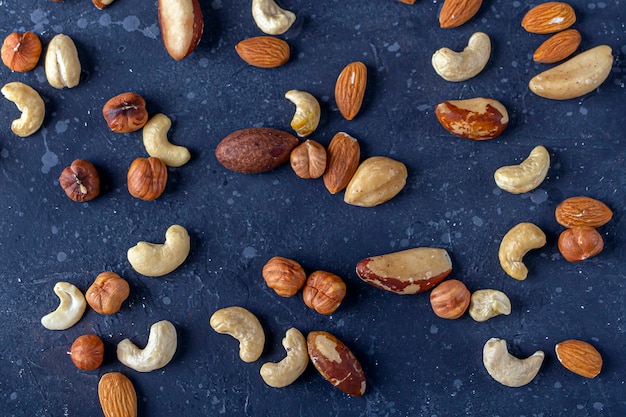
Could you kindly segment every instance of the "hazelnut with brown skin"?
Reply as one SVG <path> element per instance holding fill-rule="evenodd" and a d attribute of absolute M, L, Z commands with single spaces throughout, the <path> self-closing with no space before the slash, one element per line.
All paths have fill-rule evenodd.
<path fill-rule="evenodd" d="M 75 339 L 71 346 L 69 351 L 67 352 L 75 366 L 79 369 L 89 371 L 97 369 L 102 364 L 104 356 L 104 345 L 101 339 L 96 334 L 85 334 Z"/>
<path fill-rule="evenodd" d="M 1 50 L 1 59 L 6 66 L 13 71 L 20 72 L 28 72 L 36 67 L 42 52 L 42 45 L 40 39 L 35 33 L 29 31 L 24 33 L 19 33 L 15 32 L 8 35 L 4 41 Z"/>
<path fill-rule="evenodd" d="M 321 314 L 326 315 L 333 313 L 339 306 L 343 300 L 346 294 L 346 286 L 343 280 L 338 276 L 329 272 L 323 271 L 315 271 L 307 279 L 303 292 L 303 298 L 305 305 Z"/>
<path fill-rule="evenodd" d="M 65 168 L 62 172 L 59 178 L 59 182 L 68 197 L 74 201 L 81 202 L 86 202 L 92 200 L 98 196 L 100 192 L 100 181 L 98 173 L 95 167 L 91 162 L 81 159 L 77 159 L 72 162 L 70 166 Z"/>
<path fill-rule="evenodd" d="M 558 247 L 561 254 L 568 262 L 579 262 L 597 255 L 603 250 L 604 244 L 602 236 L 595 228 L 583 226 L 568 228 L 561 233 L 558 239 Z"/>
<path fill-rule="evenodd" d="M 111 271 L 100 273 L 93 283 L 88 289 L 85 296 L 87 302 L 98 314 L 105 315 L 113 314 L 119 311 L 123 302 L 128 298 L 130 291 L 129 283 L 117 274 Z"/>
<path fill-rule="evenodd" d="M 138 158 L 133 161 L 130 166 L 127 175 L 127 185 L 129 193 L 133 196 L 140 199 L 148 201 L 157 199 L 162 194 L 166 187 L 168 174 L 166 164 L 161 160 L 155 157 L 149 157 L 147 158 Z"/>
<path fill-rule="evenodd" d="M 141 129 L 146 123 L 148 119 L 148 113 L 146 109 L 146 102 L 142 96 L 133 92 L 125 92 L 114 97 L 108 100 L 103 107 L 102 112 L 104 118 L 112 131 L 118 133 L 126 133 L 135 131 Z"/>
<path fill-rule="evenodd" d="M 296 294 L 302 287 L 306 280 L 306 274 L 304 270 L 298 262 L 279 256 L 277 256 L 270 259 L 264 266 L 262 270 L 262 275 L 268 286 L 274 290 L 280 297 L 290 297 Z"/>

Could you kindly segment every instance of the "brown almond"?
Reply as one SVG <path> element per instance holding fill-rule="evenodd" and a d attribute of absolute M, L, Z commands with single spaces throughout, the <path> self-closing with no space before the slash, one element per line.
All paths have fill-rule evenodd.
<path fill-rule="evenodd" d="M 137 417 L 137 397 L 136 392 L 132 383 L 126 376 L 118 372 L 109 372 L 102 376 L 98 385 L 98 394 L 102 410 L 105 417 Z"/>
<path fill-rule="evenodd" d="M 339 110 L 345 119 L 352 120 L 359 113 L 364 96 L 367 82 L 367 68 L 364 63 L 357 61 L 349 64 L 343 69 L 337 79 L 335 87 L 335 99 Z"/>
<path fill-rule="evenodd" d="M 555 346 L 555 352 L 560 363 L 567 369 L 574 373 L 587 378 L 594 378 L 600 373 L 603 362 L 601 355 L 593 345 L 583 341 L 574 339 L 570 339 L 559 343 Z"/>
<path fill-rule="evenodd" d="M 479 10 L 482 4 L 482 0 L 444 0 L 444 2 L 439 15 L 439 23 L 441 28 L 455 28 L 469 21 Z"/>
<path fill-rule="evenodd" d="M 534 53 L 533 60 L 536 62 L 548 64 L 555 63 L 565 59 L 574 53 L 581 43 L 581 35 L 577 29 L 569 29 L 553 35 L 541 44 Z"/>
<path fill-rule="evenodd" d="M 602 226 L 609 222 L 613 215 L 612 210 L 603 202 L 593 198 L 584 196 L 577 196 L 568 198 L 559 204 L 555 210 L 556 221 L 563 226 L 567 228 L 571 228 L 579 226 L 585 226 L 595 228 Z"/>
<path fill-rule="evenodd" d="M 357 140 L 344 132 L 339 132 L 332 139 L 327 149 L 327 166 L 323 176 L 324 185 L 331 194 L 335 194 L 346 188 L 356 171 L 360 161 L 360 146 Z"/>
<path fill-rule="evenodd" d="M 574 9 L 568 4 L 564 2 L 546 2 L 538 5 L 529 10 L 522 19 L 522 26 L 527 32 L 538 34 L 546 34 L 560 32 L 570 27 L 576 20 L 576 15 Z"/>
<path fill-rule="evenodd" d="M 262 68 L 274 68 L 279 67 L 288 62 L 290 55 L 290 48 L 288 43 L 281 39 L 271 36 L 258 36 L 243 40 L 235 46 L 235 50 L 242 60 L 251 65 Z"/>

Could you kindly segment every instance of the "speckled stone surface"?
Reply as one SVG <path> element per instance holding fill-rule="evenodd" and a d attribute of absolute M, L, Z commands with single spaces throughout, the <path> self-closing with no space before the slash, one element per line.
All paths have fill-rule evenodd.
<path fill-rule="evenodd" d="M 252 19 L 248 1 L 201 0 L 206 29 L 199 47 L 187 58 L 177 63 L 165 53 L 157 20 L 156 1 L 118 0 L 101 12 L 88 1 L 0 0 L 0 37 L 15 31 L 36 31 L 45 46 L 56 33 L 67 33 L 76 42 L 82 67 L 81 83 L 74 89 L 56 90 L 47 84 L 42 60 L 34 71 L 20 75 L 0 66 L 0 82 L 21 81 L 33 86 L 45 99 L 47 113 L 41 130 L 24 140 L 12 134 L 9 122 L 20 115 L 13 103 L 0 98 L 0 382 L 0 413 L 4 416 L 101 416 L 97 393 L 98 378 L 107 371 L 122 371 L 137 388 L 140 416 L 462 416 L 626 416 L 626 277 L 625 226 L 626 3 L 619 1 L 571 0 L 579 18 L 574 26 L 582 33 L 581 50 L 605 43 L 613 48 L 614 67 L 604 85 L 582 98 L 559 102 L 539 98 L 527 89 L 528 79 L 549 66 L 532 63 L 532 52 L 547 36 L 526 33 L 519 23 L 530 6 L 520 1 L 486 0 L 475 18 L 457 29 L 440 30 L 436 18 L 442 2 L 421 0 L 410 6 L 394 0 L 281 0 L 281 5 L 297 14 L 296 24 L 283 36 L 293 49 L 289 64 L 273 70 L 253 68 L 239 59 L 233 47 L 242 39 L 262 34 Z M 385 155 L 406 163 L 409 173 L 406 187 L 395 199 L 375 208 L 354 208 L 326 191 L 321 180 L 299 180 L 288 165 L 258 176 L 229 172 L 218 163 L 213 152 L 220 139 L 242 127 L 265 126 L 288 130 L 294 107 L 283 95 L 289 88 L 312 92 L 322 103 L 322 122 L 312 137 L 325 145 L 341 130 L 359 139 L 363 157 Z M 452 255 L 453 277 L 464 281 L 471 291 L 490 287 L 506 292 L 512 301 L 512 313 L 479 324 L 466 315 L 452 322 L 433 315 L 427 294 L 401 296 L 376 289 L 357 278 L 354 265 L 366 257 L 418 246 L 443 247 Z M 193 156 L 188 165 L 170 169 L 166 191 L 157 201 L 143 202 L 128 195 L 125 175 L 132 159 L 146 155 L 140 133 L 112 134 L 100 114 L 109 97 L 132 90 L 146 97 L 149 114 L 164 113 L 173 119 L 170 141 L 189 148 Z M 364 397 L 349 398 L 324 380 L 311 364 L 292 386 L 281 389 L 266 387 L 258 373 L 262 363 L 283 358 L 281 338 L 292 325 L 304 333 L 325 329 L 343 341 L 362 363 L 368 383 Z M 260 269 L 275 254 L 298 260 L 309 273 L 320 268 L 344 277 L 348 294 L 336 313 L 323 317 L 305 306 L 300 295 L 282 299 L 264 284 Z M 59 304 L 52 288 L 57 281 L 69 281 L 85 292 L 98 273 L 112 270 L 130 281 L 131 294 L 119 313 L 102 317 L 89 308 L 77 325 L 65 331 L 49 331 L 39 321 Z M 582 194 L 603 200 L 616 214 L 601 230 L 606 249 L 596 257 L 576 265 L 561 258 L 556 242 L 562 227 L 555 222 L 554 209 L 565 198 Z M 512 121 L 499 139 L 479 143 L 451 136 L 437 122 L 433 108 L 441 101 L 479 96 L 495 97 L 507 107 Z M 168 226 L 181 223 L 191 235 L 191 252 L 183 266 L 165 277 L 147 278 L 132 270 L 125 252 L 139 241 L 162 242 Z M 166 319 L 177 327 L 179 346 L 171 363 L 152 373 L 137 373 L 117 361 L 114 348 L 124 337 L 143 347 L 151 324 Z M 482 364 L 482 345 L 491 337 L 505 338 L 513 355 L 524 358 L 540 348 L 547 356 L 537 377 L 523 388 L 506 388 L 490 378 Z M 493 53 L 483 73 L 463 83 L 449 83 L 440 78 L 429 65 L 432 52 L 444 46 L 460 51 L 475 31 L 485 31 L 493 41 Z M 268 337 L 262 357 L 252 364 L 239 360 L 236 340 L 212 331 L 208 319 L 217 308 L 240 305 L 258 315 Z M 525 282 L 509 278 L 500 267 L 497 255 L 500 239 L 513 225 L 532 221 L 545 231 L 548 244 L 524 257 L 531 273 Z M 549 150 L 552 160 L 547 179 L 533 192 L 515 196 L 497 188 L 492 177 L 497 167 L 519 163 L 539 143 Z M 346 63 L 361 59 L 369 68 L 368 85 L 361 113 L 351 122 L 340 117 L 333 96 L 335 79 Z M 69 201 L 58 184 L 59 173 L 76 158 L 89 159 L 100 172 L 103 190 L 99 198 L 84 204 Z M 553 350 L 557 342 L 575 337 L 593 344 L 604 357 L 603 371 L 594 379 L 579 377 L 560 365 Z M 66 353 L 74 339 L 83 333 L 96 333 L 105 341 L 105 362 L 99 370 L 86 372 L 75 368 Z"/>

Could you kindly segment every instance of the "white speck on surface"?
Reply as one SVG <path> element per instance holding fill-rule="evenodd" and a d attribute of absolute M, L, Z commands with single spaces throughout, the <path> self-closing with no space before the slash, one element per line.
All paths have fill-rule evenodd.
<path fill-rule="evenodd" d="M 57 253 L 57 261 L 60 262 L 65 262 L 67 259 L 67 255 L 66 253 L 61 251 Z"/>
<path fill-rule="evenodd" d="M 555 382 L 553 386 L 554 386 L 555 389 L 559 389 L 562 388 L 562 384 L 561 383 L 557 381 L 558 382 Z"/>
<path fill-rule="evenodd" d="M 101 26 L 108 27 L 112 22 L 110 15 L 107 13 L 105 13 L 101 16 L 100 17 L 98 22 Z"/>
<path fill-rule="evenodd" d="M 417 108 L 418 111 L 423 112 L 429 110 L 431 107 L 431 105 L 427 104 L 420 104 L 422 105 L 418 105 Z"/>
<path fill-rule="evenodd" d="M 253 247 L 247 246 L 249 247 L 245 247 L 242 253 L 242 254 L 245 259 L 253 259 L 257 254 L 257 250 Z"/>
<path fill-rule="evenodd" d="M 18 392 L 12 392 L 10 395 L 10 400 L 14 401 L 15 400 L 16 400 L 18 396 L 17 393 Z"/>
<path fill-rule="evenodd" d="M 191 100 L 195 99 L 196 95 L 195 92 L 189 92 L 186 97 L 187 97 L 187 99 Z"/>
<path fill-rule="evenodd" d="M 594 402 L 593 404 L 593 408 L 596 410 L 603 410 L 604 406 L 604 404 L 600 402 Z"/>
<path fill-rule="evenodd" d="M 208 68 L 209 64 L 209 59 L 205 58 L 201 58 L 199 61 L 199 66 L 203 68 Z"/>

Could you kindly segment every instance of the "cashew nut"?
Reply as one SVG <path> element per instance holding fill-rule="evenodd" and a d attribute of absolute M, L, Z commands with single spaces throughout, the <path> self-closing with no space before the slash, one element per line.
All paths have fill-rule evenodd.
<path fill-rule="evenodd" d="M 483 362 L 486 369 L 491 377 L 498 382 L 506 386 L 513 387 L 520 387 L 529 383 L 537 374 L 542 364 L 545 355 L 543 351 L 539 350 L 526 359 L 520 359 L 513 356 L 508 352 L 506 341 L 498 338 L 491 338 L 485 344 L 483 350 Z"/>
<path fill-rule="evenodd" d="M 259 321 L 255 315 L 246 309 L 238 306 L 233 306 L 220 309 L 213 314 L 210 319 L 210 325 L 218 333 L 231 335 L 239 341 L 239 357 L 245 362 L 254 362 L 261 356 L 265 342 L 265 336 L 264 331 Z"/>
<path fill-rule="evenodd" d="M 280 35 L 287 31 L 295 21 L 296 15 L 292 12 L 279 7 L 274 0 L 252 0 L 252 12 L 253 18 L 258 27 L 265 33 L 271 35 Z"/>
<path fill-rule="evenodd" d="M 21 137 L 26 137 L 35 133 L 41 126 L 43 122 L 45 114 L 45 104 L 38 92 L 31 87 L 21 82 L 9 82 L 0 91 L 6 99 L 15 103 L 19 111 L 22 112 L 20 118 L 13 120 L 11 127 L 12 131 L 17 135 Z"/>
<path fill-rule="evenodd" d="M 286 98 L 296 105 L 296 110 L 290 124 L 299 137 L 304 137 L 308 136 L 316 130 L 320 121 L 321 111 L 319 103 L 313 95 L 307 92 L 295 90 L 289 90 L 285 95 Z"/>
<path fill-rule="evenodd" d="M 282 388 L 294 382 L 305 370 L 308 364 L 309 359 L 305 337 L 295 328 L 289 328 L 281 342 L 286 351 L 286 357 L 277 363 L 268 362 L 262 365 L 260 372 L 262 378 L 267 385 L 277 388 Z"/>
<path fill-rule="evenodd" d="M 67 282 L 57 282 L 54 287 L 54 292 L 60 298 L 60 303 L 56 310 L 42 317 L 41 322 L 44 327 L 50 330 L 64 330 L 70 328 L 80 320 L 84 313 L 87 304 L 84 296 L 80 290 L 72 284 Z"/>
<path fill-rule="evenodd" d="M 44 66 L 47 79 L 51 86 L 58 89 L 63 89 L 64 87 L 73 88 L 80 82 L 81 66 L 76 47 L 73 41 L 69 36 L 62 34 L 58 34 L 52 38 L 47 49 Z"/>
<path fill-rule="evenodd" d="M 187 148 L 172 144 L 168 141 L 167 134 L 171 126 L 171 121 L 165 114 L 156 114 L 143 126 L 143 143 L 146 150 L 149 155 L 160 159 L 168 166 L 175 167 L 179 167 L 188 162 L 191 156 Z"/>
<path fill-rule="evenodd" d="M 189 254 L 190 248 L 190 238 L 185 228 L 179 225 L 172 225 L 167 230 L 165 236 L 165 242 L 162 244 L 156 244 L 143 241 L 138 242 L 136 246 L 130 248 L 127 253 L 128 260 L 133 268 L 139 273 L 146 276 L 156 277 L 165 275 L 173 271 L 183 263 Z"/>
<path fill-rule="evenodd" d="M 527 252 L 531 250 L 543 247 L 546 243 L 546 235 L 539 227 L 529 222 L 523 222 L 518 224 L 509 230 L 502 239 L 498 253 L 501 266 L 508 275 L 518 280 L 522 280 L 526 279 L 528 272 L 527 267 L 523 264 L 522 259 Z"/>
<path fill-rule="evenodd" d="M 144 349 L 140 349 L 127 338 L 118 343 L 117 348 L 117 358 L 123 364 L 139 372 L 150 372 L 163 367 L 169 363 L 175 354 L 177 346 L 177 335 L 176 330 L 173 324 L 166 320 L 162 320 L 153 324 L 150 328 L 150 331 L 147 343 Z"/>
<path fill-rule="evenodd" d="M 511 304 L 509 298 L 503 292 L 492 289 L 476 290 L 471 296 L 469 308 L 469 314 L 476 322 L 483 322 L 489 319 L 502 314 L 507 315 L 511 314 Z"/>
<path fill-rule="evenodd" d="M 442 48 L 435 52 L 431 61 L 433 67 L 438 74 L 447 81 L 458 82 L 467 80 L 479 74 L 485 67 L 491 55 L 491 44 L 489 36 L 482 32 L 475 32 L 469 39 L 467 47 L 461 52 L 456 52 L 448 48 Z"/>
<path fill-rule="evenodd" d="M 525 160 L 518 165 L 504 166 L 497 169 L 494 174 L 495 181 L 498 187 L 513 194 L 525 193 L 534 189 L 540 185 L 546 177 L 550 164 L 550 155 L 544 146 L 536 146 Z"/>

